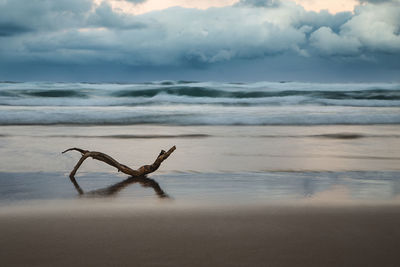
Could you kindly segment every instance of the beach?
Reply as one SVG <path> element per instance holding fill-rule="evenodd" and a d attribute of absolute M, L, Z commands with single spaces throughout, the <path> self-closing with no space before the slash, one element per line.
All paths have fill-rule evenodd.
<path fill-rule="evenodd" d="M 395 266 L 399 242 L 400 198 L 400 132 L 396 85 L 367 85 L 251 84 L 239 85 L 206 83 L 201 85 L 172 83 L 140 84 L 50 84 L 35 83 L 5 84 L 0 93 L 0 124 L 0 239 L 2 266 L 311 266 Z M 157 171 L 145 177 L 129 177 L 103 162 L 87 159 L 75 174 L 76 184 L 68 177 L 81 155 L 75 151 L 60 153 L 72 147 L 101 152 L 134 169 L 153 162 L 162 150 L 167 150 L 174 145 L 176 149 Z M 393 95 L 394 100 L 383 98 L 384 94 Z M 345 94 L 348 86 L 354 89 Z M 198 96 L 196 89 L 205 96 Z"/>
<path fill-rule="evenodd" d="M 392 266 L 398 259 L 400 211 L 398 150 L 399 145 L 398 126 L 285 127 L 277 126 L 181 127 L 139 125 L 135 126 L 95 126 L 91 127 L 67 126 L 3 126 L 1 142 L 3 148 L 2 159 L 0 212 L 1 256 L 4 266 L 232 266 Z M 116 184 L 126 181 L 127 177 L 104 163 L 90 160 L 83 164 L 76 177 L 85 194 L 80 196 L 67 176 L 79 158 L 79 153 L 62 155 L 61 151 L 71 146 L 107 152 L 124 164 L 136 166 L 152 162 L 160 149 L 166 149 L 175 144 L 177 149 L 147 181 L 129 181 L 116 191 L 110 190 Z M 159 193 L 153 182 L 163 190 L 164 196 Z"/>
<path fill-rule="evenodd" d="M 1 213 L 0 220 L 1 237 L 0 242 L 2 249 L 0 253 L 3 266 L 175 266 L 395 266 L 399 259 L 398 252 L 400 233 L 399 227 L 400 217 L 398 206 L 311 206 L 226 208 L 179 208 L 133 209 L 126 206 L 122 208 L 113 206 L 89 208 L 65 207 L 61 205 L 57 207 L 36 208 L 36 212 L 23 210 Z"/>

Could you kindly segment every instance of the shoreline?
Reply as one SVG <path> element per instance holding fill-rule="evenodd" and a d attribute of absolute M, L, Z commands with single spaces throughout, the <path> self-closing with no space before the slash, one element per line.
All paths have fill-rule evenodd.
<path fill-rule="evenodd" d="M 0 209 L 15 203 L 58 203 L 78 201 L 83 204 L 85 200 L 96 202 L 105 203 L 109 200 L 118 203 L 148 203 L 157 205 L 161 203 L 173 202 L 177 206 L 189 203 L 194 207 L 199 206 L 225 206 L 231 205 L 250 206 L 302 203 L 315 205 L 321 203 L 328 205 L 382 204 L 389 205 L 400 203 L 400 188 L 399 171 L 349 172 L 285 172 L 199 173 L 156 173 L 147 178 L 133 179 L 115 172 L 79 172 L 75 180 L 81 191 L 77 191 L 76 186 L 70 180 L 67 172 L 12 172 L 8 173 L 0 172 Z"/>
<path fill-rule="evenodd" d="M 0 133 L 0 145 L 4 151 L 0 156 L 0 168 L 3 172 L 18 171 L 31 172 L 35 171 L 60 172 L 70 171 L 76 163 L 79 155 L 61 155 L 61 152 L 70 147 L 79 147 L 85 149 L 104 152 L 120 162 L 133 167 L 151 163 L 161 150 L 176 145 L 177 149 L 169 160 L 160 168 L 159 172 L 169 173 L 176 172 L 200 172 L 204 173 L 225 172 L 258 172 L 284 170 L 291 171 L 376 171 L 399 170 L 400 125 L 372 125 L 364 126 L 356 125 L 338 126 L 214 126 L 184 126 L 136 125 L 134 126 L 95 126 L 91 127 L 81 126 L 77 127 L 55 126 L 2 126 Z M 91 172 L 102 172 L 111 171 L 110 167 L 88 160 L 79 170 Z"/>

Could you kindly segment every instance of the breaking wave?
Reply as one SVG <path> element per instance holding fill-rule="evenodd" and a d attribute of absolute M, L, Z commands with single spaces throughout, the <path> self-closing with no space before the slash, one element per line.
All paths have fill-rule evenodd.
<path fill-rule="evenodd" d="M 0 124 L 5 125 L 32 124 L 134 124 L 147 123 L 189 125 L 237 124 L 242 125 L 288 125 L 297 124 L 304 125 L 327 124 L 400 124 L 400 84 L 392 83 L 362 84 L 364 83 L 338 84 L 295 83 L 294 82 L 280 83 L 261 82 L 257 83 L 230 83 L 175 81 L 162 81 L 149 83 L 123 84 L 100 83 L 96 84 L 84 83 L 12 83 L 6 82 L 0 83 Z"/>

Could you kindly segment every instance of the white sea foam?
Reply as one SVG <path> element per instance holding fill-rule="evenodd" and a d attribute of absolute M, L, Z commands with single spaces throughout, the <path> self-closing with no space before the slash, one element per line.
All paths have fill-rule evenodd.
<path fill-rule="evenodd" d="M 134 124 L 145 123 L 191 125 L 230 125 L 234 124 L 253 125 L 275 124 L 279 125 L 352 124 L 400 124 L 400 84 L 393 83 L 357 84 L 275 83 L 266 82 L 239 84 L 208 82 L 182 82 L 163 81 L 143 84 L 99 84 L 77 83 L 0 83 L 0 125 L 37 124 Z"/>
<path fill-rule="evenodd" d="M 276 107 L 254 106 L 250 107 L 199 105 L 167 105 L 165 106 L 106 107 L 10 107 L 0 106 L 0 124 L 5 125 L 32 124 L 137 124 L 146 123 L 188 125 L 303 125 L 334 124 L 400 124 L 399 108 L 373 108 L 304 106 L 296 107 L 284 106 Z"/>

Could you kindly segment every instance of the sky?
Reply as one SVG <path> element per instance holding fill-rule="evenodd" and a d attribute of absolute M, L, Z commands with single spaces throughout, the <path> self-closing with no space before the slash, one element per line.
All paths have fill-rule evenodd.
<path fill-rule="evenodd" d="M 128 82 L 162 80 L 230 81 L 235 82 L 260 81 L 359 82 L 400 82 L 400 0 L 172 0 L 0 0 L 0 80 L 23 81 L 77 81 L 100 82 Z"/>

